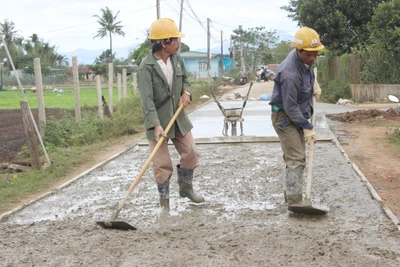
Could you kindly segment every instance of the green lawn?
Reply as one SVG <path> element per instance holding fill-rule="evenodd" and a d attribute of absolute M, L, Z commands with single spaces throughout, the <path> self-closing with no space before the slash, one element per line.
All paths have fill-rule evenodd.
<path fill-rule="evenodd" d="M 53 89 L 44 89 L 44 98 L 45 108 L 51 108 L 74 109 L 74 92 L 72 87 L 70 88 L 63 88 L 64 92 L 58 93 L 53 92 Z M 2 90 L 0 93 L 0 109 L 20 109 L 20 102 L 24 101 L 24 97 L 22 93 L 18 90 Z M 80 106 L 97 106 L 97 91 L 94 86 L 88 87 L 80 87 Z M 33 108 L 38 108 L 37 94 L 28 89 L 25 94 L 30 107 Z M 113 106 L 116 106 L 118 99 L 118 88 L 114 87 L 113 92 Z M 108 103 L 109 96 L 108 87 L 103 86 L 102 93 Z M 133 94 L 132 88 L 128 88 L 127 91 L 128 96 Z"/>

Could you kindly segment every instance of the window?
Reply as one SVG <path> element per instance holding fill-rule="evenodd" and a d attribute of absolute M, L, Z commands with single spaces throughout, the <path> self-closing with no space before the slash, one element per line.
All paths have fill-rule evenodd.
<path fill-rule="evenodd" d="M 198 64 L 198 68 L 199 72 L 207 72 L 207 62 L 199 62 Z"/>

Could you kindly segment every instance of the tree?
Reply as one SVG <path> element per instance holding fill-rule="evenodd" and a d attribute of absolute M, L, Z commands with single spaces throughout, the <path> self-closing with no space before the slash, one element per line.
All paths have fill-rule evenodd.
<path fill-rule="evenodd" d="M 340 55 L 344 53 L 349 53 L 353 49 L 359 49 L 366 46 L 369 35 L 367 25 L 371 20 L 374 8 L 383 2 L 390 2 L 390 0 L 366 0 L 362 1 L 346 0 L 337 1 L 325 0 L 290 0 L 289 6 L 280 7 L 289 13 L 288 17 L 292 18 L 294 22 L 297 21 L 299 26 L 307 26 L 314 29 L 319 33 L 322 43 L 329 49 Z"/>
<path fill-rule="evenodd" d="M 95 59 L 94 64 L 103 63 L 107 63 L 108 59 L 115 56 L 116 55 L 111 55 L 111 51 L 112 50 L 108 49 L 104 51 Z"/>
<path fill-rule="evenodd" d="M 182 52 L 186 52 L 190 51 L 190 47 L 184 43 L 182 42 L 181 41 L 180 50 Z"/>
<path fill-rule="evenodd" d="M 139 47 L 132 52 L 130 54 L 128 57 L 135 60 L 136 65 L 140 65 L 141 62 L 144 57 L 151 51 L 152 47 L 151 41 L 148 39 L 146 39 Z"/>
<path fill-rule="evenodd" d="M 4 39 L 4 41 L 12 57 L 16 55 L 17 51 L 17 47 L 15 43 L 15 42 L 17 38 L 21 38 L 18 34 L 18 30 L 15 30 L 15 26 L 14 22 L 10 21 L 6 18 L 3 23 L 0 23 L 0 34 L 2 34 Z M 7 56 L 6 51 L 5 53 L 4 47 L 1 59 L 2 58 L 6 58 Z"/>
<path fill-rule="evenodd" d="M 374 10 L 374 14 L 371 21 L 369 22 L 368 27 L 371 33 L 370 39 L 371 43 L 383 46 L 390 52 L 393 53 L 398 61 L 400 58 L 400 0 L 393 0 L 393 1 L 381 4 Z"/>
<path fill-rule="evenodd" d="M 94 38 L 98 37 L 101 39 L 108 35 L 109 35 L 110 41 L 110 61 L 113 61 L 112 44 L 112 35 L 115 34 L 125 36 L 125 32 L 122 30 L 123 26 L 121 25 L 121 21 L 117 21 L 117 16 L 118 18 L 119 10 L 114 16 L 111 10 L 107 7 L 104 8 L 106 9 L 102 8 L 101 11 L 102 12 L 101 16 L 97 15 L 92 16 L 96 17 L 99 24 L 100 24 L 101 28 L 99 28 L 97 33 L 94 37 Z"/>
<path fill-rule="evenodd" d="M 61 66 L 61 67 L 63 66 L 68 67 L 69 65 L 69 60 L 65 55 L 55 54 L 56 58 L 57 66 Z"/>
<path fill-rule="evenodd" d="M 279 63 L 281 63 L 286 57 L 293 48 L 293 47 L 290 41 L 281 41 L 275 48 L 273 52 L 273 56 L 274 62 Z"/>
<path fill-rule="evenodd" d="M 56 52 L 56 47 L 40 39 L 38 34 L 33 33 L 27 40 L 18 35 L 18 31 L 15 28 L 14 22 L 5 19 L 3 23 L 0 23 L 0 31 L 3 35 L 16 69 L 19 69 L 26 73 L 33 73 L 33 59 L 39 57 L 41 60 L 42 74 L 50 73 L 51 67 L 56 66 L 59 62 L 62 66 L 62 62 L 66 62 L 65 56 L 58 55 Z M 0 51 L 0 59 L 7 56 L 3 48 L 2 54 Z M 8 65 L 9 61 L 7 61 Z"/>
<path fill-rule="evenodd" d="M 278 39 L 275 30 L 265 30 L 264 26 L 257 27 L 246 30 L 245 31 L 240 25 L 238 29 L 233 30 L 234 35 L 232 37 L 233 45 L 238 54 L 241 49 L 243 49 L 243 53 L 245 64 L 251 68 L 249 69 L 254 69 L 256 65 L 262 64 L 264 65 L 270 63 L 272 59 L 272 51 L 273 47 Z"/>

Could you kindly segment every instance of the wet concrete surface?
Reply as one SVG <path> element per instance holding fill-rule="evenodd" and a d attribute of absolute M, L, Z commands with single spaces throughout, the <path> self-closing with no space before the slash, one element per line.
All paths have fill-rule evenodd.
<path fill-rule="evenodd" d="M 146 172 L 121 211 L 118 218 L 137 227 L 138 231 L 122 231 L 99 228 L 94 222 L 109 218 L 133 180 L 138 174 L 149 154 L 147 146 L 136 146 L 64 187 L 22 209 L 2 217 L 0 224 L 0 266 L 247 266 L 400 266 L 400 233 L 398 228 L 382 209 L 343 153 L 331 132 L 324 114 L 328 110 L 319 104 L 317 119 L 317 133 L 319 140 L 315 146 L 312 191 L 313 204 L 330 208 L 326 216 L 298 215 L 288 212 L 283 196 L 281 179 L 284 166 L 280 145 L 270 124 L 270 111 L 267 101 L 248 101 L 243 114 L 245 137 L 223 137 L 221 133 L 223 116 L 214 102 L 209 103 L 189 115 L 194 125 L 193 136 L 202 142 L 197 145 L 201 154 L 201 164 L 195 171 L 194 189 L 204 194 L 206 201 L 197 205 L 179 197 L 176 172 L 171 179 L 171 210 L 169 216 L 160 216 L 156 185 L 153 180 L 151 168 Z M 242 105 L 240 101 L 220 102 L 224 107 Z M 171 145 L 171 152 L 174 164 L 178 164 L 179 156 Z"/>
<path fill-rule="evenodd" d="M 269 105 L 269 101 L 258 101 L 251 100 L 247 101 L 244 108 L 243 107 L 243 100 L 238 100 L 234 101 L 220 101 L 221 106 L 226 109 L 235 108 L 243 109 L 242 118 L 243 118 L 243 132 L 246 137 L 278 137 L 271 123 L 271 106 Z M 188 115 L 194 126 L 192 133 L 195 138 L 205 138 L 224 137 L 223 132 L 224 119 L 225 117 L 214 101 L 213 101 Z M 340 105 L 321 103 L 317 103 L 316 109 L 317 131 L 318 138 L 323 139 L 329 139 L 331 136 L 325 114 L 337 114 L 349 111 L 354 111 L 356 108 Z M 237 136 L 241 135 L 240 124 L 237 122 L 236 131 Z M 228 137 L 232 137 L 231 126 L 229 126 L 228 132 Z"/>

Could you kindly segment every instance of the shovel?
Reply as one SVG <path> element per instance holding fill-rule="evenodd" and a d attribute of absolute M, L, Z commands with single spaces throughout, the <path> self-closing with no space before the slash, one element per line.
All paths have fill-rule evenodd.
<path fill-rule="evenodd" d="M 288 209 L 290 211 L 296 213 L 308 214 L 313 215 L 323 215 L 328 213 L 328 210 L 321 208 L 316 207 L 312 205 L 311 200 L 311 190 L 312 178 L 313 162 L 314 142 L 311 142 L 309 146 L 309 150 L 308 169 L 307 174 L 308 172 L 307 180 L 306 195 L 306 199 L 302 201 L 302 206 L 289 206 Z M 317 98 L 313 97 L 313 103 L 314 111 L 312 117 L 312 124 L 315 125 L 315 115 L 316 99 Z"/>
<path fill-rule="evenodd" d="M 129 196 L 140 180 L 160 147 L 165 140 L 165 136 L 161 136 L 155 147 L 136 178 L 134 180 L 126 193 L 119 203 L 117 209 L 113 213 L 111 217 L 108 221 L 97 221 L 96 224 L 104 228 L 107 228 L 123 230 L 136 230 L 138 229 L 123 221 L 115 221 Z M 169 134 L 168 133 L 183 108 L 183 104 L 182 102 L 171 119 L 165 130 L 165 134 Z"/>

